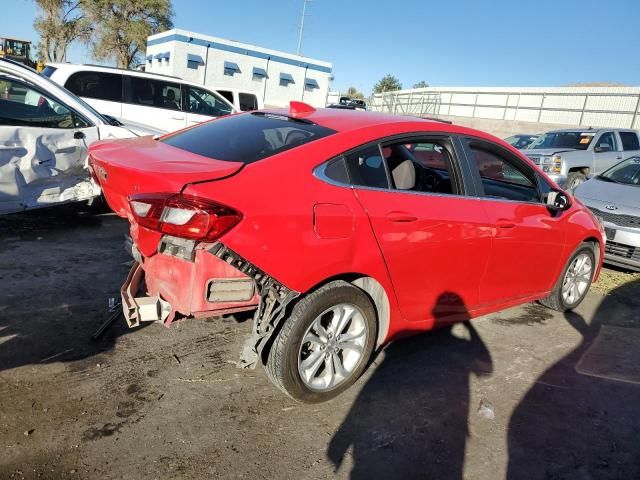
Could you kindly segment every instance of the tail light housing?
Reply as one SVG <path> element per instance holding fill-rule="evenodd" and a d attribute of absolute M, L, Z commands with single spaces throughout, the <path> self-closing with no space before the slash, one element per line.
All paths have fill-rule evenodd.
<path fill-rule="evenodd" d="M 129 201 L 132 214 L 139 225 L 152 230 L 182 238 L 204 241 L 215 241 L 232 228 L 242 219 L 242 215 L 234 209 L 212 201 L 189 195 L 157 193 L 158 194 L 141 194 L 130 196 Z"/>

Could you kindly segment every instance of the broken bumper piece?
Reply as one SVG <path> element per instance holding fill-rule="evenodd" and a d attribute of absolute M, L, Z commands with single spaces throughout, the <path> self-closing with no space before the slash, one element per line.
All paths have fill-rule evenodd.
<path fill-rule="evenodd" d="M 130 328 L 139 326 L 141 322 L 146 322 L 157 321 L 163 323 L 167 321 L 172 313 L 171 305 L 167 302 L 158 296 L 153 297 L 145 296 L 136 296 L 140 290 L 143 283 L 145 273 L 140 263 L 135 261 L 121 290 L 122 306 L 125 319 Z"/>

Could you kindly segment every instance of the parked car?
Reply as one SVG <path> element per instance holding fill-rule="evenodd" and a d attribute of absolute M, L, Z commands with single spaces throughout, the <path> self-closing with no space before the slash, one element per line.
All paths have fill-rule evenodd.
<path fill-rule="evenodd" d="M 252 335 L 242 356 L 242 365 L 251 366 L 262 360 L 273 383 L 295 399 L 306 402 L 325 401 L 349 387 L 366 368 L 373 349 L 396 338 L 534 300 L 561 311 L 577 307 L 598 274 L 604 249 L 603 227 L 588 209 L 561 190 L 516 149 L 485 133 L 445 123 L 359 111 L 315 108 L 293 101 L 289 109 L 253 112 L 226 117 L 160 138 L 98 143 L 92 147 L 90 164 L 112 210 L 130 221 L 135 263 L 122 288 L 123 310 L 130 327 L 145 321 L 159 321 L 167 325 L 177 318 L 213 316 L 256 308 Z M 431 168 L 411 152 L 425 150 Z"/>
<path fill-rule="evenodd" d="M 0 59 L 0 214 L 4 214 L 76 201 L 90 200 L 100 194 L 100 188 L 90 177 L 87 167 L 87 147 L 95 140 L 157 134 L 161 131 L 129 123 L 125 124 L 103 116 L 77 97 L 29 67 L 6 59 Z"/>
<path fill-rule="evenodd" d="M 531 144 L 524 152 L 527 156 L 560 185 L 570 190 L 574 190 L 578 185 L 586 181 L 589 175 L 602 173 L 622 159 L 632 155 L 640 154 L 640 142 L 636 130 L 622 129 L 604 128 L 606 129 L 568 129 L 551 131 L 542 135 Z"/>
<path fill-rule="evenodd" d="M 234 89 L 230 89 L 216 89 L 216 92 L 226 99 L 230 103 L 234 106 L 237 111 L 250 111 L 263 109 L 264 105 L 262 99 L 256 93 Z"/>
<path fill-rule="evenodd" d="M 578 198 L 597 215 L 603 218 L 607 240 L 605 250 L 605 262 L 634 270 L 640 271 L 640 156 L 635 156 L 622 161 L 601 174 L 578 186 L 575 193 Z"/>
<path fill-rule="evenodd" d="M 505 141 L 511 145 L 515 148 L 520 149 L 524 149 L 528 147 L 532 142 L 536 140 L 539 136 L 538 134 L 517 134 L 506 138 Z"/>
<path fill-rule="evenodd" d="M 367 110 L 366 101 L 359 99 L 353 99 L 344 96 L 339 98 L 339 103 L 335 104 L 328 105 L 327 108 L 354 110 L 358 109 L 361 110 Z"/>
<path fill-rule="evenodd" d="M 85 100 L 100 112 L 117 118 L 149 125 L 167 132 L 175 131 L 210 119 L 236 112 L 235 107 L 220 95 L 214 91 L 195 83 L 168 76 L 101 66 L 68 64 L 47 64 L 42 74 Z"/>

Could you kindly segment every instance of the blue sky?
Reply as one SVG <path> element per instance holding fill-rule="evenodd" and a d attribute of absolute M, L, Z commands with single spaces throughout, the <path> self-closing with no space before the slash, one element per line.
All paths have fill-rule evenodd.
<path fill-rule="evenodd" d="M 527 2 L 500 0 L 450 0 L 446 1 L 398 0 L 391 2 L 355 0 L 313 0 L 308 5 L 302 49 L 304 55 L 332 62 L 334 66 L 334 89 L 345 89 L 351 84 L 367 94 L 375 82 L 387 73 L 397 76 L 406 88 L 423 79 L 432 85 L 451 86 L 557 86 L 580 82 L 608 81 L 631 85 L 640 85 L 640 0 L 538 0 Z M 295 53 L 302 0 L 174 0 L 176 27 Z M 36 7 L 31 0 L 0 0 L 3 6 L 0 18 L 0 34 L 38 40 L 32 25 Z M 82 45 L 72 47 L 69 60 L 76 62 L 91 62 L 91 56 Z"/>

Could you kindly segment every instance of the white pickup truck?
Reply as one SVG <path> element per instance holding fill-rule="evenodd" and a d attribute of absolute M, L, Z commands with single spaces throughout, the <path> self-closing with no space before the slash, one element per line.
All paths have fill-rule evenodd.
<path fill-rule="evenodd" d="M 561 186 L 569 190 L 574 190 L 577 186 L 585 181 L 589 175 L 601 173 L 621 160 L 640 153 L 640 142 L 637 131 L 628 129 L 617 129 L 613 128 L 593 129 L 567 129 L 550 131 L 542 135 L 531 144 L 522 152 L 528 157 Z"/>

